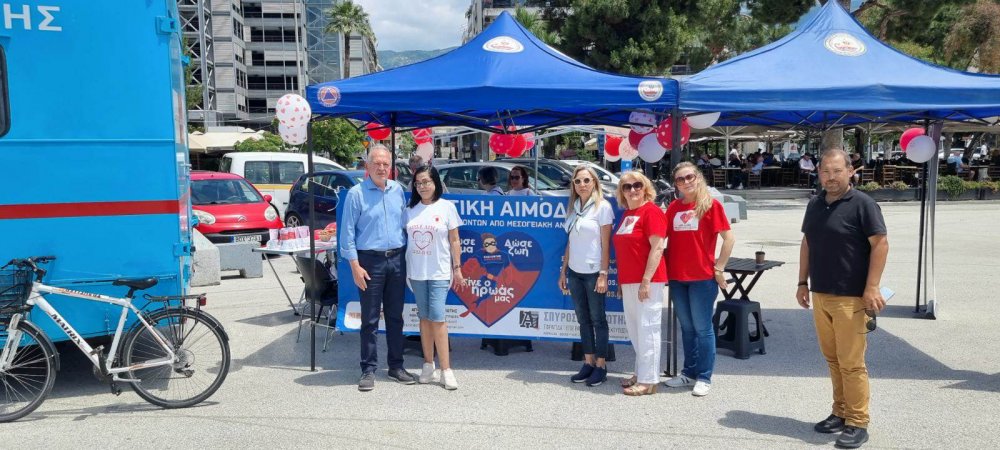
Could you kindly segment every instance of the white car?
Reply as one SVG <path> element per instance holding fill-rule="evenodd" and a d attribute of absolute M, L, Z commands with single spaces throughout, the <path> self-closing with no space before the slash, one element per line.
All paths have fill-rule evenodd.
<path fill-rule="evenodd" d="M 561 161 L 575 167 L 581 164 L 585 164 L 593 168 L 602 182 L 612 183 L 616 185 L 620 182 L 619 177 L 605 168 L 592 162 L 583 160 L 563 160 Z"/>

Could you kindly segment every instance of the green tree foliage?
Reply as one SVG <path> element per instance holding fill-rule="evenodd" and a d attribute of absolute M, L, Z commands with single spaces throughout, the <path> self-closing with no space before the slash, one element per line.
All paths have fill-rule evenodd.
<path fill-rule="evenodd" d="M 234 151 L 241 152 L 274 152 L 286 150 L 288 147 L 278 135 L 265 131 L 262 139 L 248 139 L 238 142 L 234 145 Z"/>
<path fill-rule="evenodd" d="M 345 119 L 338 118 L 313 122 L 312 129 L 313 149 L 317 154 L 324 155 L 344 165 L 353 164 L 357 156 L 364 154 L 363 142 L 365 138 L 365 134 L 357 129 L 352 123 Z"/>
<path fill-rule="evenodd" d="M 514 18 L 529 31 L 548 45 L 553 46 L 558 44 L 560 40 L 559 34 L 549 30 L 547 23 L 538 13 L 530 11 L 520 6 L 515 9 Z"/>
<path fill-rule="evenodd" d="M 692 41 L 686 46 L 686 57 L 683 62 L 687 64 L 692 71 L 699 71 L 711 65 L 767 44 L 778 39 L 791 31 L 790 23 L 798 19 L 811 5 L 811 1 L 772 1 L 758 0 L 754 2 L 744 2 L 740 0 L 705 0 L 697 2 L 697 8 L 688 9 L 689 25 Z"/>
<path fill-rule="evenodd" d="M 358 33 L 365 37 L 375 40 L 375 35 L 371 28 L 368 14 L 364 10 L 362 6 L 356 4 L 351 0 L 344 0 L 326 12 L 329 21 L 324 31 L 326 34 L 341 34 L 345 44 L 344 72 L 343 70 L 344 78 L 350 78 L 350 51 L 349 38 L 351 33 Z"/>

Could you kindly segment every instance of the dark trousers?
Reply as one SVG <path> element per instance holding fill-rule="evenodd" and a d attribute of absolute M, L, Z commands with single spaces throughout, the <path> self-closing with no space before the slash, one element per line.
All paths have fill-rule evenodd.
<path fill-rule="evenodd" d="M 383 255 L 363 254 L 359 252 L 358 261 L 362 268 L 366 270 L 371 279 L 367 281 L 367 290 L 359 290 L 361 307 L 361 368 L 363 373 L 374 372 L 378 367 L 377 348 L 377 335 L 380 313 L 384 311 L 389 369 L 403 368 L 403 320 L 402 315 L 406 273 L 404 253 L 402 252 L 388 258 Z"/>
<path fill-rule="evenodd" d="M 578 322 L 580 326 L 581 342 L 582 349 L 584 354 L 595 354 L 596 358 L 603 359 L 607 358 L 609 335 L 609 328 L 606 315 L 605 301 L 606 295 L 595 292 L 596 283 L 599 273 L 580 274 L 568 269 L 567 278 L 567 284 L 573 300 Z"/>

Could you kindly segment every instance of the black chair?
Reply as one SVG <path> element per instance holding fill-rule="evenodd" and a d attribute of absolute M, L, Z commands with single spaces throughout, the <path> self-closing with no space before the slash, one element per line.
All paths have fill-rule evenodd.
<path fill-rule="evenodd" d="M 303 300 L 300 304 L 300 316 L 296 343 L 300 338 L 302 322 L 307 317 L 309 304 L 316 304 L 315 316 L 309 318 L 310 326 L 327 328 L 327 334 L 324 340 L 323 350 L 325 353 L 332 331 L 336 326 L 336 310 L 338 302 L 337 281 L 331 276 L 328 268 L 324 263 L 314 258 L 296 257 L 294 259 L 304 285 Z M 326 309 L 326 323 L 319 323 Z"/>
<path fill-rule="evenodd" d="M 766 354 L 764 340 L 768 333 L 762 321 L 760 302 L 733 299 L 719 302 L 713 318 L 713 325 L 716 336 L 716 347 L 733 351 L 736 358 L 741 359 L 748 359 L 752 351 L 757 350 L 761 355 Z M 749 321 L 752 316 L 756 325 L 752 331 L 749 325 Z"/>

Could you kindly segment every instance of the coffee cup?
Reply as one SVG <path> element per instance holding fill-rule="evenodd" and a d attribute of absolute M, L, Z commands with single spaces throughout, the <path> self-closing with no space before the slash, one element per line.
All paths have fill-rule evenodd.
<path fill-rule="evenodd" d="M 755 261 L 757 265 L 761 265 L 764 264 L 765 260 L 765 252 L 763 251 L 757 251 L 755 254 Z"/>

